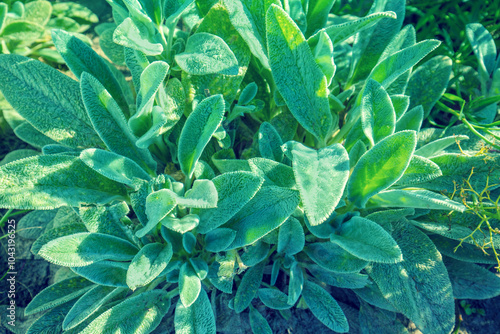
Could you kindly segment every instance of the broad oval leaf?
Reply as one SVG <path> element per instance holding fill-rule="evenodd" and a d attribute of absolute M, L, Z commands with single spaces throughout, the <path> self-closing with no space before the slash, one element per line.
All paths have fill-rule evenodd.
<path fill-rule="evenodd" d="M 65 314 L 68 312 L 75 303 L 75 300 L 73 300 L 58 306 L 52 309 L 45 313 L 34 322 L 29 327 L 26 331 L 22 330 L 27 334 L 55 333 L 62 333 L 61 324 L 63 322 Z M 3 325 L 9 329 L 18 330 L 18 327 L 11 326 L 6 323 Z M 73 333 L 67 332 L 69 334 Z"/>
<path fill-rule="evenodd" d="M 321 243 L 313 243 L 306 246 L 304 250 L 307 255 L 316 263 L 323 268 L 330 271 L 341 273 L 356 273 L 367 266 L 368 262 L 358 258 L 343 249 L 339 246 L 330 242 L 325 242 Z"/>
<path fill-rule="evenodd" d="M 267 122 L 263 122 L 259 129 L 259 150 L 262 157 L 279 162 L 283 161 L 283 152 L 281 148 L 283 144 L 282 140 L 280 136 L 276 130 L 271 124 Z"/>
<path fill-rule="evenodd" d="M 186 192 L 183 198 L 178 197 L 177 200 L 178 205 L 194 208 L 213 208 L 217 207 L 218 197 L 218 193 L 216 188 L 214 184 L 211 180 L 195 180 L 191 189 Z"/>
<path fill-rule="evenodd" d="M 426 62 L 418 66 L 409 79 L 405 94 L 411 97 L 410 102 L 410 108 L 413 108 L 419 105 L 422 105 L 424 112 L 424 117 L 428 116 L 432 108 L 442 95 L 445 93 L 451 76 L 453 63 L 449 57 L 445 56 L 435 56 Z"/>
<path fill-rule="evenodd" d="M 8 164 L 0 166 L 0 207 L 23 209 L 52 209 L 67 205 L 77 207 L 85 203 L 105 204 L 114 200 L 125 200 L 127 196 L 125 187 L 121 184 L 111 180 L 99 174 L 84 164 L 79 158 L 61 155 L 51 155 L 47 156 L 36 156 L 14 161 Z"/>
<path fill-rule="evenodd" d="M 248 269 L 246 273 L 244 274 L 236 293 L 234 300 L 234 309 L 236 313 L 240 313 L 244 310 L 249 306 L 256 295 L 262 281 L 265 264 L 266 263 L 262 262 Z"/>
<path fill-rule="evenodd" d="M 342 288 L 355 289 L 359 289 L 364 287 L 371 283 L 369 280 L 368 275 L 357 273 L 333 273 L 323 269 L 319 266 L 315 265 L 308 265 L 308 269 L 318 280 L 327 284 L 331 286 Z"/>
<path fill-rule="evenodd" d="M 398 244 L 403 254 L 403 261 L 396 264 L 385 264 L 375 263 L 369 275 L 376 282 L 385 298 L 400 312 L 412 320 L 421 331 L 446 334 L 450 333 L 455 323 L 455 308 L 451 283 L 441 256 L 427 236 L 406 222 L 397 223 L 392 235 Z"/>
<path fill-rule="evenodd" d="M 421 183 L 430 181 L 442 175 L 442 173 L 438 165 L 426 158 L 414 155 L 411 160 L 409 165 L 402 177 L 395 183 L 402 186 L 407 186 Z"/>
<path fill-rule="evenodd" d="M 49 66 L 38 61 L 17 55 L 0 55 L 0 89 L 6 99 L 12 107 L 34 127 L 44 135 L 64 145 L 76 148 L 87 147 L 100 147 L 102 142 L 95 132 L 84 107 L 77 82 Z"/>
<path fill-rule="evenodd" d="M 136 236 L 140 238 L 144 237 L 150 231 L 164 218 L 174 209 L 177 204 L 176 201 L 176 196 L 173 192 L 168 189 L 161 189 L 158 191 L 153 192 L 146 196 L 145 205 L 145 211 L 148 220 L 146 225 L 140 229 L 136 232 Z"/>
<path fill-rule="evenodd" d="M 250 306 L 249 316 L 251 329 L 254 334 L 273 334 L 272 330 L 267 321 L 254 307 Z"/>
<path fill-rule="evenodd" d="M 404 207 L 439 210 L 456 210 L 462 212 L 467 208 L 462 204 L 454 201 L 445 196 L 426 190 L 404 190 L 396 189 L 381 192 L 371 198 L 366 207 Z"/>
<path fill-rule="evenodd" d="M 319 320 L 330 329 L 339 333 L 347 333 L 349 330 L 349 326 L 343 311 L 333 297 L 321 287 L 316 284 L 306 280 L 302 294 L 306 303 L 311 311 L 315 316 Z"/>
<path fill-rule="evenodd" d="M 500 295 L 500 278 L 494 273 L 478 265 L 471 263 L 466 263 L 450 258 L 445 257 L 443 261 L 449 274 L 453 290 L 454 297 L 458 299 L 473 299 L 477 300 L 493 298 Z"/>
<path fill-rule="evenodd" d="M 24 313 L 26 316 L 49 309 L 67 302 L 82 295 L 96 285 L 82 277 L 73 277 L 54 284 L 44 289 L 34 297 L 25 309 Z"/>
<path fill-rule="evenodd" d="M 109 149 L 117 154 L 122 155 L 134 161 L 146 171 L 153 173 L 156 169 L 156 163 L 147 149 L 141 149 L 136 146 L 136 138 L 131 131 L 126 120 L 117 103 L 100 82 L 94 77 L 84 72 L 81 77 L 81 90 L 84 103 L 88 114 L 96 131 Z"/>
<path fill-rule="evenodd" d="M 166 267 L 173 255 L 171 244 L 152 243 L 144 246 L 133 258 L 127 271 L 126 282 L 128 286 L 131 290 L 135 290 L 138 287 L 147 285 L 157 277 Z"/>
<path fill-rule="evenodd" d="M 279 1 L 275 0 L 260 1 L 236 0 L 224 0 L 224 4 L 228 10 L 231 23 L 239 33 L 246 43 L 254 56 L 259 59 L 262 64 L 265 68 L 269 68 L 269 64 L 267 48 L 267 43 L 265 19 L 266 13 L 270 5 L 274 3 L 279 5 Z"/>
<path fill-rule="evenodd" d="M 148 40 L 147 34 L 142 31 L 138 24 L 136 24 L 132 18 L 128 17 L 115 29 L 113 36 L 113 40 L 116 44 L 124 46 L 135 50 L 139 50 L 145 54 L 149 56 L 156 56 L 160 55 L 163 51 L 163 47 L 161 43 L 153 43 Z"/>
<path fill-rule="evenodd" d="M 364 133 L 370 142 L 372 146 L 379 142 L 379 141 L 395 132 L 396 124 L 396 114 L 390 98 L 385 89 L 377 82 L 375 80 L 369 79 L 364 89 L 361 104 L 361 124 Z"/>
<path fill-rule="evenodd" d="M 161 220 L 161 224 L 169 229 L 179 233 L 183 234 L 196 228 L 199 224 L 200 219 L 198 215 L 194 214 L 188 214 L 181 218 L 170 217 L 166 217 Z"/>
<path fill-rule="evenodd" d="M 200 279 L 190 263 L 186 262 L 181 266 L 179 274 L 179 282 L 180 300 L 185 308 L 189 308 L 199 297 L 202 290 L 201 283 Z"/>
<path fill-rule="evenodd" d="M 367 261 L 385 263 L 396 263 L 402 261 L 402 254 L 397 244 L 391 236 L 380 225 L 362 217 L 353 217 L 347 222 L 342 224 L 338 230 L 329 237 L 331 241 L 357 257 Z"/>
<path fill-rule="evenodd" d="M 75 273 L 87 279 L 92 282 L 101 285 L 99 286 L 118 287 L 127 287 L 126 280 L 127 271 L 130 263 L 126 262 L 118 262 L 103 260 L 104 261 L 99 261 L 83 267 L 72 267 L 71 270 Z"/>
<path fill-rule="evenodd" d="M 397 78 L 410 69 L 428 54 L 438 47 L 442 42 L 435 40 L 425 40 L 408 47 L 389 56 L 380 62 L 374 67 L 369 76 L 368 79 L 372 79 L 380 83 L 386 90 Z"/>
<path fill-rule="evenodd" d="M 208 33 L 200 32 L 192 35 L 187 41 L 185 49 L 183 53 L 175 55 L 175 60 L 178 66 L 184 71 L 189 74 L 196 75 L 204 75 L 216 73 L 220 73 L 232 75 L 238 74 L 238 61 L 234 54 L 224 40 L 218 36 Z"/>
<path fill-rule="evenodd" d="M 200 102 L 188 118 L 183 128 L 179 139 L 178 154 L 178 159 L 182 170 L 186 177 L 191 178 L 193 174 L 196 163 L 202 155 L 203 151 L 211 138 L 219 126 L 222 120 L 224 112 L 224 100 L 222 95 L 218 94 L 207 98 Z"/>
<path fill-rule="evenodd" d="M 275 185 L 276 186 L 295 189 L 296 187 L 295 177 L 294 175 L 293 168 L 282 163 L 277 162 L 272 160 L 257 157 L 257 158 L 248 159 L 248 163 L 253 173 L 256 174 L 264 179 L 263 186 Z"/>
<path fill-rule="evenodd" d="M 307 40 L 310 45 L 315 45 L 322 31 L 326 32 L 330 38 L 334 46 L 340 43 L 359 32 L 370 28 L 374 25 L 380 20 L 386 18 L 397 19 L 396 13 L 389 11 L 386 12 L 380 12 L 374 13 L 358 19 L 340 24 L 335 25 L 331 25 L 325 28 L 320 30 L 313 35 Z"/>
<path fill-rule="evenodd" d="M 278 242 L 277 249 L 278 253 L 284 253 L 290 256 L 294 255 L 298 253 L 303 250 L 305 243 L 305 237 L 304 232 L 302 226 L 298 220 L 294 217 L 290 217 L 279 229 Z"/>
<path fill-rule="evenodd" d="M 270 67 L 277 87 L 293 115 L 303 127 L 317 138 L 320 143 L 324 143 L 330 131 L 333 122 L 329 106 L 326 78 L 316 63 L 308 44 L 298 27 L 283 9 L 273 3 L 267 11 L 266 20 L 266 28 Z"/>
<path fill-rule="evenodd" d="M 82 74 L 85 72 L 99 79 L 100 83 L 104 86 L 127 116 L 129 112 L 127 101 L 118 81 L 104 60 L 89 46 L 75 36 L 63 30 L 52 29 L 52 39 L 57 50 L 63 58 L 67 65 L 77 78 L 81 78 Z"/>
<path fill-rule="evenodd" d="M 79 267 L 88 265 L 103 260 L 127 261 L 132 259 L 138 251 L 137 247 L 125 240 L 109 235 L 98 233 L 79 233 L 66 236 L 50 241 L 39 250 L 38 254 L 48 261 L 58 265 L 70 267 Z"/>
<path fill-rule="evenodd" d="M 438 155 L 444 150 L 451 145 L 456 144 L 462 140 L 467 140 L 470 138 L 465 135 L 457 135 L 455 136 L 451 136 L 438 139 L 431 142 L 419 148 L 415 151 L 415 155 L 428 158 Z"/>
<path fill-rule="evenodd" d="M 380 59 L 384 50 L 389 43 L 401 29 L 405 15 L 405 0 L 387 0 L 374 2 L 368 14 L 377 14 L 381 12 L 393 11 L 395 15 L 382 18 L 373 25 L 358 35 L 353 46 L 353 57 L 351 69 L 350 82 L 355 83 L 365 78 L 375 66 Z"/>
<path fill-rule="evenodd" d="M 258 290 L 258 295 L 263 304 L 272 309 L 283 310 L 291 308 L 293 305 L 288 304 L 288 296 L 284 293 L 277 289 L 269 288 L 262 288 Z"/>
<path fill-rule="evenodd" d="M 304 274 L 302 269 L 295 260 L 290 268 L 289 275 L 290 276 L 288 290 L 288 296 L 287 303 L 290 305 L 294 305 L 300 297 L 302 293 L 304 284 Z"/>
<path fill-rule="evenodd" d="M 80 334 L 91 334 L 100 333 L 104 334 L 119 333 L 123 333 L 146 334 L 152 332 L 159 324 L 167 312 L 170 306 L 170 300 L 167 295 L 167 291 L 156 289 L 151 291 L 147 291 L 135 296 L 130 297 L 103 313 L 89 324 Z"/>
<path fill-rule="evenodd" d="M 179 334 L 190 334 L 197 333 L 216 334 L 216 326 L 215 317 L 209 300 L 206 292 L 202 289 L 200 292 L 199 296 L 191 306 L 187 307 L 182 304 L 180 299 L 178 302 L 175 309 L 174 323 L 175 325 L 175 332 Z"/>
<path fill-rule="evenodd" d="M 325 221 L 334 211 L 342 196 L 349 177 L 349 159 L 348 154 L 342 145 L 336 144 L 317 150 L 311 149 L 297 142 L 286 142 L 286 149 L 291 153 L 292 159 L 292 163 L 296 181 L 308 220 L 312 226 L 318 225 Z"/>
<path fill-rule="evenodd" d="M 347 186 L 348 194 L 348 199 L 360 208 L 364 208 L 369 198 L 392 185 L 402 176 L 409 165 L 417 143 L 417 137 L 415 131 L 402 131 L 387 137 L 378 143 L 361 157 L 355 167 L 351 175 Z"/>
<path fill-rule="evenodd" d="M 26 3 L 25 6 L 24 18 L 28 21 L 36 23 L 42 26 L 45 26 L 49 20 L 52 12 L 52 4 L 48 1 L 32 1 L 34 2 Z"/>
<path fill-rule="evenodd" d="M 413 130 L 418 132 L 421 128 L 424 117 L 424 108 L 420 105 L 414 108 L 413 108 L 407 112 L 400 118 L 396 124 L 396 132 L 407 130 Z"/>
<path fill-rule="evenodd" d="M 88 166 L 100 174 L 110 179 L 133 187 L 135 182 L 134 180 L 138 178 L 149 181 L 151 178 L 137 163 L 130 159 L 112 152 L 98 149 L 88 149 L 80 152 L 80 159 Z"/>
<path fill-rule="evenodd" d="M 102 306 L 125 290 L 126 289 L 97 285 L 88 291 L 74 304 L 65 317 L 62 326 L 64 330 L 68 330 L 74 328 L 87 319 L 93 314 Z"/>
<path fill-rule="evenodd" d="M 236 235 L 236 231 L 228 228 L 218 228 L 208 232 L 205 236 L 205 250 L 212 252 L 220 252 L 226 249 L 233 241 Z"/>
<path fill-rule="evenodd" d="M 227 226 L 237 231 L 235 239 L 228 249 L 233 249 L 249 245 L 260 239 L 270 232 L 283 224 L 294 211 L 299 204 L 300 198 L 298 191 L 285 188 L 271 186 L 262 188 L 231 220 Z"/>
<path fill-rule="evenodd" d="M 226 223 L 251 200 L 262 186 L 263 179 L 249 172 L 233 172 L 220 175 L 211 180 L 217 190 L 219 199 L 217 204 L 217 208 L 207 209 L 202 209 L 196 212 L 200 218 L 200 223 L 197 229 L 198 232 L 204 234 Z"/>
<path fill-rule="evenodd" d="M 478 23 L 471 23 L 466 25 L 466 35 L 478 60 L 480 72 L 483 72 L 486 79 L 492 72 L 495 68 L 496 64 L 496 58 L 497 52 L 495 42 L 491 35 L 488 31 L 482 24 Z"/>

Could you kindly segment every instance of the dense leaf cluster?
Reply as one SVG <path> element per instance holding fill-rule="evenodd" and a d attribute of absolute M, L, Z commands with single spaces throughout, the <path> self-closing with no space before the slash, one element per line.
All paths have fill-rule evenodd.
<path fill-rule="evenodd" d="M 417 42 L 413 26 L 403 26 L 405 0 L 376 0 L 366 17 L 337 17 L 330 13 L 334 0 L 284 1 L 109 0 L 115 22 L 99 29 L 115 44 L 107 50 L 112 61 L 125 63 L 132 74 L 131 82 L 81 40 L 64 30 L 51 31 L 55 46 L 77 81 L 40 62 L 18 55 L 0 55 L 0 90 L 18 114 L 14 125 L 17 136 L 40 148 L 43 153 L 17 159 L 14 152 L 0 168 L 0 207 L 35 210 L 22 220 L 22 227 L 38 223 L 40 214 L 47 218 L 47 226 L 32 246 L 32 252 L 55 264 L 71 268 L 72 275 L 40 292 L 25 309 L 27 315 L 49 310 L 30 327 L 28 334 L 42 333 L 49 325 L 65 333 L 151 333 L 167 317 L 172 314 L 176 333 L 216 333 L 217 312 L 248 312 L 253 333 L 272 333 L 271 327 L 255 307 L 259 302 L 282 313 L 294 306 L 307 307 L 329 330 L 348 333 L 349 323 L 358 322 L 365 332 L 405 332 L 401 316 L 409 318 L 424 333 L 451 333 L 455 323 L 454 298 L 489 298 L 500 294 L 500 279 L 477 264 L 498 263 L 498 200 L 477 210 L 478 197 L 467 195 L 477 190 L 489 198 L 499 196 L 500 154 L 479 151 L 482 142 L 465 128 L 421 129 L 422 123 L 448 86 L 453 64 L 447 57 L 437 56 L 412 69 L 441 43 L 435 39 Z M 479 78 L 493 90 L 498 86 L 499 60 L 483 28 L 473 24 L 467 30 L 479 63 Z M 331 287 L 346 289 L 357 298 L 359 319 L 331 296 Z M 497 116 L 496 101 L 487 111 L 490 124 Z"/>

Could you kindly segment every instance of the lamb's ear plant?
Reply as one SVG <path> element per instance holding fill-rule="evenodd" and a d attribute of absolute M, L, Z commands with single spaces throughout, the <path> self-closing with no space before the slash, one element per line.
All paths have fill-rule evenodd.
<path fill-rule="evenodd" d="M 90 39 L 82 33 L 89 29 L 91 25 L 96 23 L 100 20 L 91 10 L 84 6 L 75 2 L 53 3 L 43 0 L 38 0 L 25 3 L 18 1 L 1 1 L 0 6 L 0 54 L 17 54 L 40 60 L 56 67 L 64 64 L 64 60 L 54 47 L 51 37 L 51 29 L 63 29 L 77 36 L 90 45 Z M 0 134 L 9 133 L 16 125 L 21 116 L 16 113 L 0 93 Z"/>
<path fill-rule="evenodd" d="M 59 29 L 52 32 L 56 47 L 78 80 L 74 80 L 37 61 L 14 55 L 0 55 L 0 90 L 22 117 L 15 132 L 40 145 L 44 154 L 16 160 L 0 167 L 0 207 L 37 210 L 31 215 L 51 213 L 47 229 L 33 244 L 32 252 L 57 265 L 70 268 L 73 274 L 40 292 L 25 309 L 26 316 L 48 310 L 29 329 L 28 334 L 41 333 L 47 326 L 65 333 L 149 333 L 171 316 L 177 333 L 216 333 L 216 314 L 249 312 L 253 333 L 267 333 L 273 330 L 256 308 L 260 303 L 285 315 L 291 307 L 308 308 L 330 330 L 347 333 L 351 322 L 359 323 L 366 332 L 406 331 L 397 314 L 410 318 L 423 333 L 451 333 L 455 323 L 454 298 L 489 298 L 500 294 L 500 279 L 475 263 L 496 264 L 500 247 L 498 210 L 500 154 L 477 152 L 477 139 L 467 146 L 467 132 L 420 130 L 427 106 L 420 93 L 438 100 L 449 80 L 423 81 L 413 67 L 440 44 L 435 40 L 416 41 L 412 26 L 401 28 L 405 0 L 375 1 L 368 15 L 336 25 L 330 11 L 334 1 L 302 1 L 282 7 L 279 1 L 224 0 L 208 6 L 206 1 L 109 0 L 116 20 L 112 40 L 123 48 L 123 58 L 132 75 L 131 86 L 82 41 Z M 333 299 L 331 287 L 346 289 L 360 307 L 355 309 Z"/>

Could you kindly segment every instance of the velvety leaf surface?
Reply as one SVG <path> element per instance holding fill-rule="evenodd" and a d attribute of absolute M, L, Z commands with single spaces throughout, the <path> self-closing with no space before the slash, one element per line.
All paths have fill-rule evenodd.
<path fill-rule="evenodd" d="M 171 244 L 152 243 L 144 246 L 133 258 L 128 269 L 126 280 L 128 286 L 131 290 L 135 290 L 138 287 L 147 285 L 152 281 L 165 269 L 173 254 Z"/>
<path fill-rule="evenodd" d="M 84 72 L 81 77 L 81 88 L 83 100 L 88 114 L 96 131 L 109 149 L 115 153 L 122 155 L 134 161 L 146 171 L 151 172 L 156 171 L 156 163 L 148 150 L 138 148 L 135 144 L 137 140 L 129 128 L 126 120 L 117 103 L 96 78 Z"/>
<path fill-rule="evenodd" d="M 335 233 L 330 236 L 331 241 L 359 258 L 367 261 L 385 263 L 396 263 L 402 261 L 401 251 L 392 237 L 382 227 L 366 218 L 358 217 L 354 217 L 347 222 L 343 223 L 339 229 Z"/>
<path fill-rule="evenodd" d="M 236 235 L 236 231 L 228 228 L 217 228 L 207 233 L 205 237 L 205 250 L 212 252 L 220 252 L 226 249 L 233 241 Z"/>
<path fill-rule="evenodd" d="M 291 308 L 294 305 L 289 305 L 287 302 L 289 297 L 284 293 L 277 289 L 267 288 L 262 288 L 258 290 L 258 295 L 263 304 L 272 309 L 283 310 Z"/>
<path fill-rule="evenodd" d="M 363 131 L 373 147 L 379 141 L 395 132 L 396 120 L 396 115 L 390 97 L 382 86 L 377 82 L 370 79 L 364 88 L 361 104 L 361 122 Z"/>
<path fill-rule="evenodd" d="M 250 325 L 253 333 L 255 334 L 259 333 L 266 334 L 273 334 L 272 330 L 264 316 L 261 315 L 259 311 L 257 311 L 254 307 L 250 306 L 249 316 L 250 320 Z"/>
<path fill-rule="evenodd" d="M 210 139 L 221 123 L 224 112 L 224 101 L 222 95 L 215 95 L 203 100 L 189 116 L 182 130 L 179 141 L 178 152 L 178 158 L 183 172 L 188 178 L 192 177 L 196 163 L 201 156 Z"/>
<path fill-rule="evenodd" d="M 85 293 L 73 306 L 69 311 L 64 319 L 62 326 L 64 330 L 68 330 L 77 326 L 84 321 L 111 299 L 125 290 L 125 289 L 97 285 Z"/>
<path fill-rule="evenodd" d="M 77 274 L 100 286 L 115 287 L 123 287 L 127 288 L 126 279 L 127 272 L 130 263 L 126 262 L 118 262 L 103 260 L 91 264 L 84 267 L 72 267 L 71 270 Z"/>
<path fill-rule="evenodd" d="M 77 148 L 82 147 L 98 147 L 103 144 L 95 133 L 84 107 L 77 82 L 49 66 L 38 61 L 17 55 L 0 55 L 0 75 L 2 79 L 0 83 L 0 90 L 13 108 L 32 125 L 39 131 L 51 139 L 64 145 Z"/>
<path fill-rule="evenodd" d="M 484 73 L 486 77 L 495 69 L 496 57 L 497 53 L 495 44 L 494 40 L 486 28 L 482 24 L 478 23 L 471 23 L 466 25 L 466 35 L 478 60 L 479 66 L 479 70 Z"/>
<path fill-rule="evenodd" d="M 465 206 L 460 203 L 451 200 L 447 197 L 427 190 L 402 190 L 396 189 L 381 192 L 371 198 L 366 206 L 371 207 L 405 207 L 440 210 L 455 210 L 462 212 L 466 209 Z"/>
<path fill-rule="evenodd" d="M 446 90 L 452 71 L 452 60 L 446 56 L 435 56 L 426 62 L 418 66 L 411 76 L 406 89 L 405 94 L 411 97 L 410 109 L 420 105 L 423 107 L 425 116 L 429 115 L 432 108 Z"/>
<path fill-rule="evenodd" d="M 82 277 L 73 277 L 54 284 L 44 289 L 34 297 L 25 309 L 25 315 L 29 315 L 55 307 L 82 295 L 96 285 Z"/>
<path fill-rule="evenodd" d="M 349 330 L 349 326 L 343 311 L 333 297 L 321 287 L 316 284 L 306 280 L 302 295 L 312 313 L 324 324 L 330 329 L 339 333 L 347 333 Z"/>
<path fill-rule="evenodd" d="M 394 16 L 382 18 L 371 27 L 367 29 L 358 35 L 353 46 L 353 60 L 351 68 L 350 82 L 355 83 L 362 79 L 366 78 L 377 63 L 386 46 L 400 30 L 405 16 L 405 0 L 385 0 L 374 2 L 368 14 L 372 14 L 393 11 L 396 17 L 395 19 Z"/>
<path fill-rule="evenodd" d="M 319 266 L 315 265 L 309 265 L 308 269 L 318 280 L 332 286 L 341 288 L 356 289 L 362 288 L 369 284 L 368 275 L 357 273 L 333 273 L 329 271 L 323 269 Z"/>
<path fill-rule="evenodd" d="M 295 189 L 296 185 L 294 173 L 292 167 L 286 165 L 272 160 L 257 157 L 257 158 L 248 159 L 248 163 L 253 173 L 256 174 L 264 179 L 263 186 L 273 186 L 271 185 L 287 188 L 291 188 Z"/>
<path fill-rule="evenodd" d="M 281 148 L 283 144 L 282 140 L 280 136 L 276 130 L 271 124 L 267 122 L 263 122 L 259 129 L 259 150 L 262 157 L 268 159 L 273 160 L 278 162 L 282 162 L 283 158 L 283 152 Z"/>
<path fill-rule="evenodd" d="M 170 306 L 170 299 L 167 298 L 167 292 L 162 290 L 157 289 L 150 291 L 144 292 L 138 295 L 128 298 L 122 302 L 103 313 L 93 321 L 80 334 L 93 334 L 98 333 L 107 334 L 119 332 L 124 333 L 146 334 L 154 330 L 158 325 L 167 312 Z"/>
<path fill-rule="evenodd" d="M 422 125 L 424 118 L 424 108 L 420 105 L 414 108 L 413 108 L 407 112 L 400 118 L 396 124 L 396 132 L 407 130 L 419 131 Z"/>
<path fill-rule="evenodd" d="M 114 200 L 126 198 L 126 191 L 124 186 L 102 176 L 85 165 L 82 161 L 75 157 L 59 155 L 51 156 L 36 156 L 15 161 L 6 165 L 0 166 L 0 206 L 6 208 L 29 209 L 51 209 L 67 205 L 77 207 L 84 203 L 92 203 L 103 204 Z"/>
<path fill-rule="evenodd" d="M 386 58 L 375 66 L 369 75 L 369 79 L 373 79 L 381 84 L 385 88 L 389 87 L 397 78 L 411 68 L 428 54 L 438 47 L 441 42 L 434 40 L 425 40 L 401 50 Z"/>
<path fill-rule="evenodd" d="M 88 265 L 103 260 L 127 261 L 132 259 L 138 251 L 136 247 L 128 241 L 109 235 L 98 233 L 78 233 L 72 235 L 61 237 L 51 241 L 43 246 L 40 250 L 38 254 L 48 261 L 58 265 L 72 267 L 79 267 Z"/>
<path fill-rule="evenodd" d="M 392 185 L 403 175 L 409 164 L 415 148 L 417 140 L 415 131 L 402 131 L 385 138 L 377 144 L 360 158 L 350 177 L 347 187 L 348 193 L 348 199 L 360 208 L 364 207 L 369 198 Z"/>
<path fill-rule="evenodd" d="M 192 36 L 187 40 L 185 51 L 175 56 L 177 64 L 183 71 L 193 75 L 203 75 L 216 73 L 220 72 L 226 74 L 234 75 L 238 74 L 238 61 L 229 47 L 221 37 L 203 32 L 192 34 Z"/>
<path fill-rule="evenodd" d="M 303 127 L 317 138 L 320 142 L 324 141 L 330 130 L 332 122 L 332 118 L 329 108 L 326 85 L 326 78 L 318 67 L 308 45 L 299 29 L 282 8 L 272 4 L 266 14 L 266 28 L 270 67 L 277 87 L 294 116 Z"/>
<path fill-rule="evenodd" d="M 430 158 L 437 155 L 448 147 L 460 141 L 469 139 L 469 137 L 464 135 L 456 135 L 458 136 L 453 136 L 441 138 L 433 141 L 419 148 L 415 151 L 415 155 L 423 157 Z"/>
<path fill-rule="evenodd" d="M 416 324 L 418 328 L 424 332 L 429 331 L 436 333 L 450 333 L 455 323 L 455 309 L 451 283 L 447 271 L 440 255 L 426 235 L 407 223 L 399 223 L 392 234 L 402 251 L 404 260 L 397 264 L 374 264 L 370 275 L 378 285 L 384 296 L 401 312 Z"/>
<path fill-rule="evenodd" d="M 175 309 L 175 316 L 174 321 L 176 333 L 183 334 L 203 333 L 210 334 L 216 334 L 216 327 L 215 318 L 206 292 L 202 289 L 198 298 L 190 307 L 185 307 L 179 299 Z"/>
<path fill-rule="evenodd" d="M 201 283 L 200 279 L 193 268 L 190 263 L 184 263 L 180 269 L 179 275 L 179 279 L 180 301 L 184 307 L 189 308 L 196 301 L 200 294 L 200 291 L 202 291 Z"/>
<path fill-rule="evenodd" d="M 350 253 L 346 251 L 339 246 L 330 242 L 319 242 L 317 243 L 312 243 L 307 245 L 304 250 L 307 255 L 316 263 L 323 268 L 330 271 L 341 273 L 357 273 L 366 266 L 368 262 L 358 258 Z"/>
<path fill-rule="evenodd" d="M 262 281 L 264 266 L 264 262 L 248 269 L 246 273 L 244 274 L 237 291 L 234 300 L 234 308 L 235 312 L 239 313 L 246 309 L 249 306 L 256 295 Z"/>
<path fill-rule="evenodd" d="M 371 14 L 361 18 L 337 25 L 333 25 L 327 26 L 324 30 L 329 36 L 334 46 L 340 43 L 359 32 L 372 27 L 382 19 L 385 18 L 389 18 L 396 19 L 396 13 L 389 11 L 385 12 L 380 12 Z M 319 36 L 320 31 L 309 38 L 308 41 L 309 44 L 314 43 L 315 45 L 316 40 Z"/>
<path fill-rule="evenodd" d="M 143 237 L 149 232 L 165 217 L 174 209 L 177 204 L 176 199 L 175 193 L 174 193 L 168 189 L 160 189 L 159 191 L 153 192 L 146 197 L 145 209 L 147 217 L 147 224 L 136 232 L 136 237 Z"/>
<path fill-rule="evenodd" d="M 409 165 L 402 177 L 395 183 L 402 186 L 407 186 L 417 184 L 424 182 L 430 181 L 442 175 L 441 171 L 438 165 L 426 158 L 416 155 L 414 155 L 411 160 Z"/>
<path fill-rule="evenodd" d="M 245 207 L 234 216 L 228 224 L 229 227 L 237 231 L 235 239 L 228 248 L 232 249 L 252 244 L 256 241 L 283 224 L 290 215 L 292 214 L 299 203 L 300 197 L 297 191 L 285 188 L 271 186 L 262 188 L 248 203 Z"/>
<path fill-rule="evenodd" d="M 275 0 L 256 1 L 240 0 L 226 0 L 224 3 L 229 13 L 230 20 L 232 24 L 246 42 L 252 53 L 262 64 L 265 68 L 269 68 L 269 64 L 267 48 L 266 24 L 265 20 L 267 11 L 272 3 L 277 5 L 281 4 Z"/>
<path fill-rule="evenodd" d="M 303 229 L 299 221 L 295 217 L 291 217 L 279 228 L 278 243 L 277 249 L 278 253 L 284 253 L 291 256 L 296 254 L 300 252 L 304 248 L 305 242 L 305 238 Z"/>
<path fill-rule="evenodd" d="M 133 187 L 135 178 L 139 178 L 148 181 L 150 177 L 137 163 L 130 159 L 121 155 L 103 150 L 97 149 L 86 149 L 80 153 L 80 159 L 88 166 L 100 174 L 110 179 Z"/>
<path fill-rule="evenodd" d="M 453 296 L 458 299 L 486 299 L 493 298 L 500 295 L 500 278 L 492 272 L 478 265 L 472 263 L 468 263 L 445 257 L 443 261 L 449 274 L 453 290 Z"/>
<path fill-rule="evenodd" d="M 100 83 L 104 86 L 126 115 L 128 115 L 128 106 L 125 98 L 119 83 L 106 63 L 93 49 L 78 38 L 64 30 L 54 29 L 52 32 L 52 37 L 55 46 L 63 58 L 65 62 L 77 78 L 81 78 L 82 74 L 85 72 L 98 79 Z"/>
<path fill-rule="evenodd" d="M 219 199 L 217 204 L 217 208 L 207 209 L 202 209 L 196 212 L 200 218 L 200 223 L 197 229 L 199 233 L 206 233 L 226 223 L 250 201 L 258 191 L 263 183 L 263 179 L 249 172 L 233 172 L 223 174 L 218 176 L 212 180 L 217 190 Z"/>
<path fill-rule="evenodd" d="M 317 150 L 311 149 L 299 143 L 293 142 L 287 142 L 286 147 L 292 156 L 292 163 L 296 182 L 299 189 L 300 195 L 308 220 L 312 226 L 318 225 L 325 221 L 332 213 L 340 200 L 349 177 L 349 167 L 348 154 L 341 144 L 336 144 Z"/>

